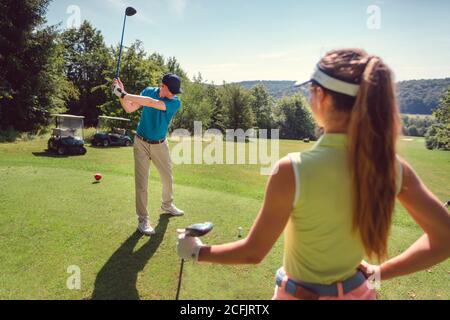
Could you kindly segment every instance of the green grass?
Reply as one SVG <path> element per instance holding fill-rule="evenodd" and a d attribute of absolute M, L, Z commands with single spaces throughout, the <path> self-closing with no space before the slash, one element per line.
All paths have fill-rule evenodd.
<path fill-rule="evenodd" d="M 237 240 L 238 227 L 249 230 L 260 207 L 267 178 L 259 174 L 259 166 L 243 165 L 226 166 L 179 165 L 174 167 L 176 204 L 187 212 L 185 217 L 176 219 L 160 218 L 157 210 L 161 196 L 161 189 L 157 173 L 153 169 L 150 184 L 151 221 L 157 227 L 158 235 L 150 239 L 135 234 L 133 161 L 132 148 L 117 148 L 105 149 L 89 148 L 85 157 L 48 157 L 44 152 L 47 140 L 43 139 L 0 145 L 0 299 L 174 299 L 179 268 L 179 260 L 176 254 L 176 230 L 194 222 L 214 221 L 216 230 L 205 238 L 205 242 L 211 244 Z M 181 298 L 198 299 L 271 299 L 274 287 L 274 273 L 282 262 L 282 238 L 260 266 L 186 265 Z M 449 284 L 450 263 L 448 261 L 430 270 L 385 283 L 379 295 L 383 299 L 450 299 Z M 432 191 L 445 201 L 450 183 L 450 153 L 426 150 L 422 138 L 411 141 L 401 141 L 401 154 L 408 159 Z M 402 208 L 397 209 L 390 246 L 392 255 L 403 251 L 421 235 L 421 231 Z M 68 277 L 67 268 L 73 264 L 81 268 L 81 290 L 68 290 L 66 284 Z M 280 155 L 307 149 L 312 145 L 293 141 L 282 141 Z M 105 179 L 99 184 L 93 184 L 93 174 L 101 171 Z"/>

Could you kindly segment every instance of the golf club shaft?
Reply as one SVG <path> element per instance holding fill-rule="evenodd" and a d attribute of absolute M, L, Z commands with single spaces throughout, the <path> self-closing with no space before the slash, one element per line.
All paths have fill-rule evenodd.
<path fill-rule="evenodd" d="M 204 236 L 210 232 L 213 228 L 213 224 L 209 222 L 206 223 L 193 225 L 185 229 L 178 229 L 178 233 L 180 234 L 184 234 L 185 237 L 200 237 Z M 180 293 L 182 281 L 183 272 L 185 261 L 186 260 L 182 259 L 181 262 L 180 272 L 176 297 L 176 300 L 179 300 Z"/>
<path fill-rule="evenodd" d="M 126 22 L 127 15 L 125 13 L 124 19 L 122 35 L 121 40 L 119 55 L 118 63 L 117 68 L 116 75 L 116 79 L 119 79 L 120 73 L 121 60 L 123 44 L 124 34 L 125 30 Z"/>
<path fill-rule="evenodd" d="M 184 264 L 185 262 L 183 258 L 181 261 L 181 264 L 179 278 L 177 291 L 176 298 L 177 302 L 179 300 L 180 290 L 181 290 L 182 278 L 184 266 Z"/>

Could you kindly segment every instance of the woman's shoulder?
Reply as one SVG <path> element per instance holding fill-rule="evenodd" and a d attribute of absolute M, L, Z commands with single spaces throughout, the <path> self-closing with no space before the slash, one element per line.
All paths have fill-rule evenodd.
<path fill-rule="evenodd" d="M 286 157 L 288 159 L 293 163 L 301 163 L 302 153 L 303 152 L 297 152 L 293 153 L 289 153 Z"/>
<path fill-rule="evenodd" d="M 291 162 L 299 165 L 307 163 L 312 161 L 313 162 L 317 161 L 321 158 L 326 158 L 326 157 L 315 149 L 314 148 L 312 149 L 300 152 L 289 153 L 287 156 L 291 161 Z"/>

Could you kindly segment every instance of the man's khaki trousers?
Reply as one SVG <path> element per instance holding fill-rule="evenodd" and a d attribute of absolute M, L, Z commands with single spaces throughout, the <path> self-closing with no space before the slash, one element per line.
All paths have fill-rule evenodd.
<path fill-rule="evenodd" d="M 152 161 L 159 173 L 162 184 L 162 208 L 166 209 L 171 207 L 173 203 L 173 188 L 172 165 L 169 148 L 167 140 L 163 143 L 154 145 L 144 141 L 136 137 L 134 144 L 135 174 L 136 209 L 136 211 L 140 222 L 147 221 L 149 216 L 148 209 L 148 184 L 150 169 L 150 164 Z"/>

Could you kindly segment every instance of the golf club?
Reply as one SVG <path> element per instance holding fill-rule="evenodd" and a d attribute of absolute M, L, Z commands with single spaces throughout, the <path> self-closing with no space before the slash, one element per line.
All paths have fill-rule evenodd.
<path fill-rule="evenodd" d="M 213 224 L 209 222 L 205 222 L 207 223 L 199 224 L 195 224 L 185 229 L 178 230 L 178 234 L 183 234 L 187 237 L 202 237 L 208 234 L 213 228 Z M 180 291 L 182 282 L 182 278 L 185 260 L 183 259 L 182 258 L 181 263 L 180 272 L 179 277 L 176 298 L 176 300 L 179 300 Z"/>
<path fill-rule="evenodd" d="M 450 200 L 448 201 L 445 203 L 444 202 L 444 207 L 447 208 L 449 208 L 450 206 Z"/>
<path fill-rule="evenodd" d="M 125 30 L 126 20 L 127 16 L 133 16 L 138 12 L 132 7 L 127 7 L 125 13 L 123 27 L 122 35 L 121 39 L 121 43 L 120 47 L 119 56 L 116 74 L 116 79 L 119 79 L 120 73 L 120 69 L 122 52 L 124 35 Z"/>

